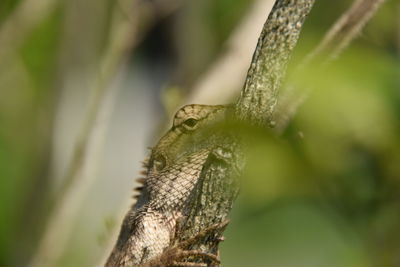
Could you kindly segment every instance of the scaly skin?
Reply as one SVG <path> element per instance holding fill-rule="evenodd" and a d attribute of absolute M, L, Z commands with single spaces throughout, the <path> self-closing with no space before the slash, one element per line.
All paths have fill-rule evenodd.
<path fill-rule="evenodd" d="M 174 248 L 171 242 L 177 230 L 177 226 L 185 217 L 185 209 L 194 188 L 199 181 L 201 173 L 207 160 L 213 152 L 215 145 L 210 138 L 212 131 L 206 131 L 223 119 L 228 108 L 224 106 L 188 105 L 179 110 L 174 117 L 172 128 L 162 137 L 152 151 L 148 165 L 144 184 L 137 202 L 125 217 L 117 243 L 106 264 L 107 267 L 116 266 L 120 267 L 139 266 L 148 263 L 153 259 L 162 257 L 163 253 Z M 202 255 L 198 251 L 196 255 Z"/>

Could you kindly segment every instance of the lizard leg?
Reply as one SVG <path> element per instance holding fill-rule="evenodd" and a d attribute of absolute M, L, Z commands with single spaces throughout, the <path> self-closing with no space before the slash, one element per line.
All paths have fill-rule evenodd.
<path fill-rule="evenodd" d="M 195 236 L 181 242 L 177 245 L 178 247 L 182 248 L 187 247 L 193 244 L 197 241 L 218 230 L 221 231 L 224 229 L 225 229 L 229 222 L 229 220 L 225 220 L 225 221 L 213 225 L 207 228 L 195 235 Z M 220 238 L 222 242 L 223 239 L 224 238 Z"/>
<path fill-rule="evenodd" d="M 193 258 L 200 258 L 211 261 L 215 264 L 219 264 L 220 262 L 219 257 L 214 254 L 205 252 L 198 250 L 184 250 L 183 248 L 187 247 L 195 243 L 199 240 L 215 232 L 215 231 L 222 230 L 226 227 L 230 220 L 225 220 L 225 221 L 213 225 L 200 232 L 195 236 L 183 241 L 177 245 L 178 250 L 176 250 L 173 256 L 174 261 L 172 266 L 177 267 L 205 267 L 210 266 L 206 263 L 196 262 L 181 262 L 176 260 L 184 259 L 189 257 Z M 222 241 L 224 239 L 218 238 Z"/>
<path fill-rule="evenodd" d="M 196 235 L 195 236 L 183 241 L 171 248 L 165 251 L 160 257 L 149 262 L 147 266 L 156 267 L 160 266 L 183 267 L 206 267 L 210 264 L 199 262 L 184 262 L 180 260 L 185 260 L 185 258 L 200 258 L 208 260 L 214 263 L 220 263 L 219 258 L 215 255 L 211 253 L 207 253 L 199 250 L 190 250 L 184 249 L 191 245 L 195 244 L 197 240 L 204 238 L 209 235 L 219 230 L 220 231 L 226 227 L 230 220 L 226 220 L 224 221 L 213 225 L 207 228 Z M 220 237 L 219 240 L 223 240 Z"/>
<path fill-rule="evenodd" d="M 202 258 L 208 260 L 209 260 L 215 264 L 219 264 L 220 262 L 219 258 L 215 255 L 211 253 L 201 252 L 203 251 L 197 250 L 178 250 L 174 256 L 174 260 L 172 266 L 177 267 L 195 266 L 196 267 L 205 267 L 210 266 L 206 263 L 200 262 L 181 262 L 176 260 L 188 258 L 189 257 L 198 258 Z"/>
<path fill-rule="evenodd" d="M 197 250 L 180 250 L 175 256 L 176 259 L 184 258 L 189 257 L 196 257 L 201 258 L 208 259 L 214 262 L 219 263 L 221 263 L 220 262 L 219 258 L 215 255 L 211 253 L 201 252 L 203 251 Z"/>
<path fill-rule="evenodd" d="M 174 248 L 161 258 L 157 261 L 152 262 L 149 266 L 154 267 L 158 266 L 181 267 L 205 267 L 210 266 L 206 263 L 202 262 L 189 262 L 191 261 L 184 262 L 179 260 L 184 260 L 189 257 L 197 258 L 201 258 L 209 260 L 214 264 L 219 264 L 220 262 L 219 258 L 213 254 L 200 251 L 201 250 L 183 250 L 179 248 Z"/>

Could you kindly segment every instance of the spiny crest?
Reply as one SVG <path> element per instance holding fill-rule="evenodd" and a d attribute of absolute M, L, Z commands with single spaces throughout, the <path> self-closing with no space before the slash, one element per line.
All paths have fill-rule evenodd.
<path fill-rule="evenodd" d="M 135 187 L 133 190 L 135 193 L 132 197 L 137 200 L 143 188 L 148 174 L 149 162 L 149 158 L 146 158 L 146 159 L 142 161 L 142 165 L 143 169 L 140 172 L 140 177 L 136 179 L 136 180 L 139 185 L 140 186 Z"/>

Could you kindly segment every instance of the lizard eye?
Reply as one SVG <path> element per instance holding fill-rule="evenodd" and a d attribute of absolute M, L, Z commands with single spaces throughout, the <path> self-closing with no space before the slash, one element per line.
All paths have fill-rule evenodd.
<path fill-rule="evenodd" d="M 164 169 L 166 165 L 166 159 L 165 157 L 161 155 L 157 155 L 153 160 L 153 168 L 154 166 L 155 170 L 160 171 Z"/>
<path fill-rule="evenodd" d="M 193 118 L 190 118 L 186 120 L 183 123 L 184 127 L 188 129 L 193 129 L 197 124 L 198 122 L 199 121 Z"/>

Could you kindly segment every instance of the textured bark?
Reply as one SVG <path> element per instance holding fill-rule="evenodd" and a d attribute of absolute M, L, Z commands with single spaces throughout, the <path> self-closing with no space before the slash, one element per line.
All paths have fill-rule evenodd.
<path fill-rule="evenodd" d="M 269 124 L 273 125 L 272 117 L 276 104 L 278 91 L 285 74 L 286 67 L 292 51 L 296 44 L 305 19 L 314 4 L 314 0 L 277 0 L 262 30 L 246 79 L 241 95 L 237 103 L 237 114 L 240 119 L 256 123 L 262 125 Z"/>
<path fill-rule="evenodd" d="M 224 143 L 225 147 L 215 154 L 224 153 L 224 158 L 214 157 L 210 158 L 203 170 L 200 181 L 193 193 L 192 199 L 187 212 L 188 218 L 184 224 L 184 228 L 180 232 L 178 239 L 178 243 L 189 239 L 194 236 L 202 235 L 202 237 L 185 249 L 194 250 L 198 250 L 217 255 L 219 254 L 218 249 L 219 244 L 223 239 L 222 234 L 226 226 L 228 215 L 237 196 L 239 189 L 237 180 L 241 168 L 243 164 L 243 159 L 240 152 L 239 144 L 235 137 L 229 138 L 225 135 L 221 135 L 220 144 Z M 218 266 L 218 264 L 208 261 L 209 266 Z M 212 231 L 206 230 L 215 227 Z M 210 232 L 203 235 L 206 231 Z"/>

